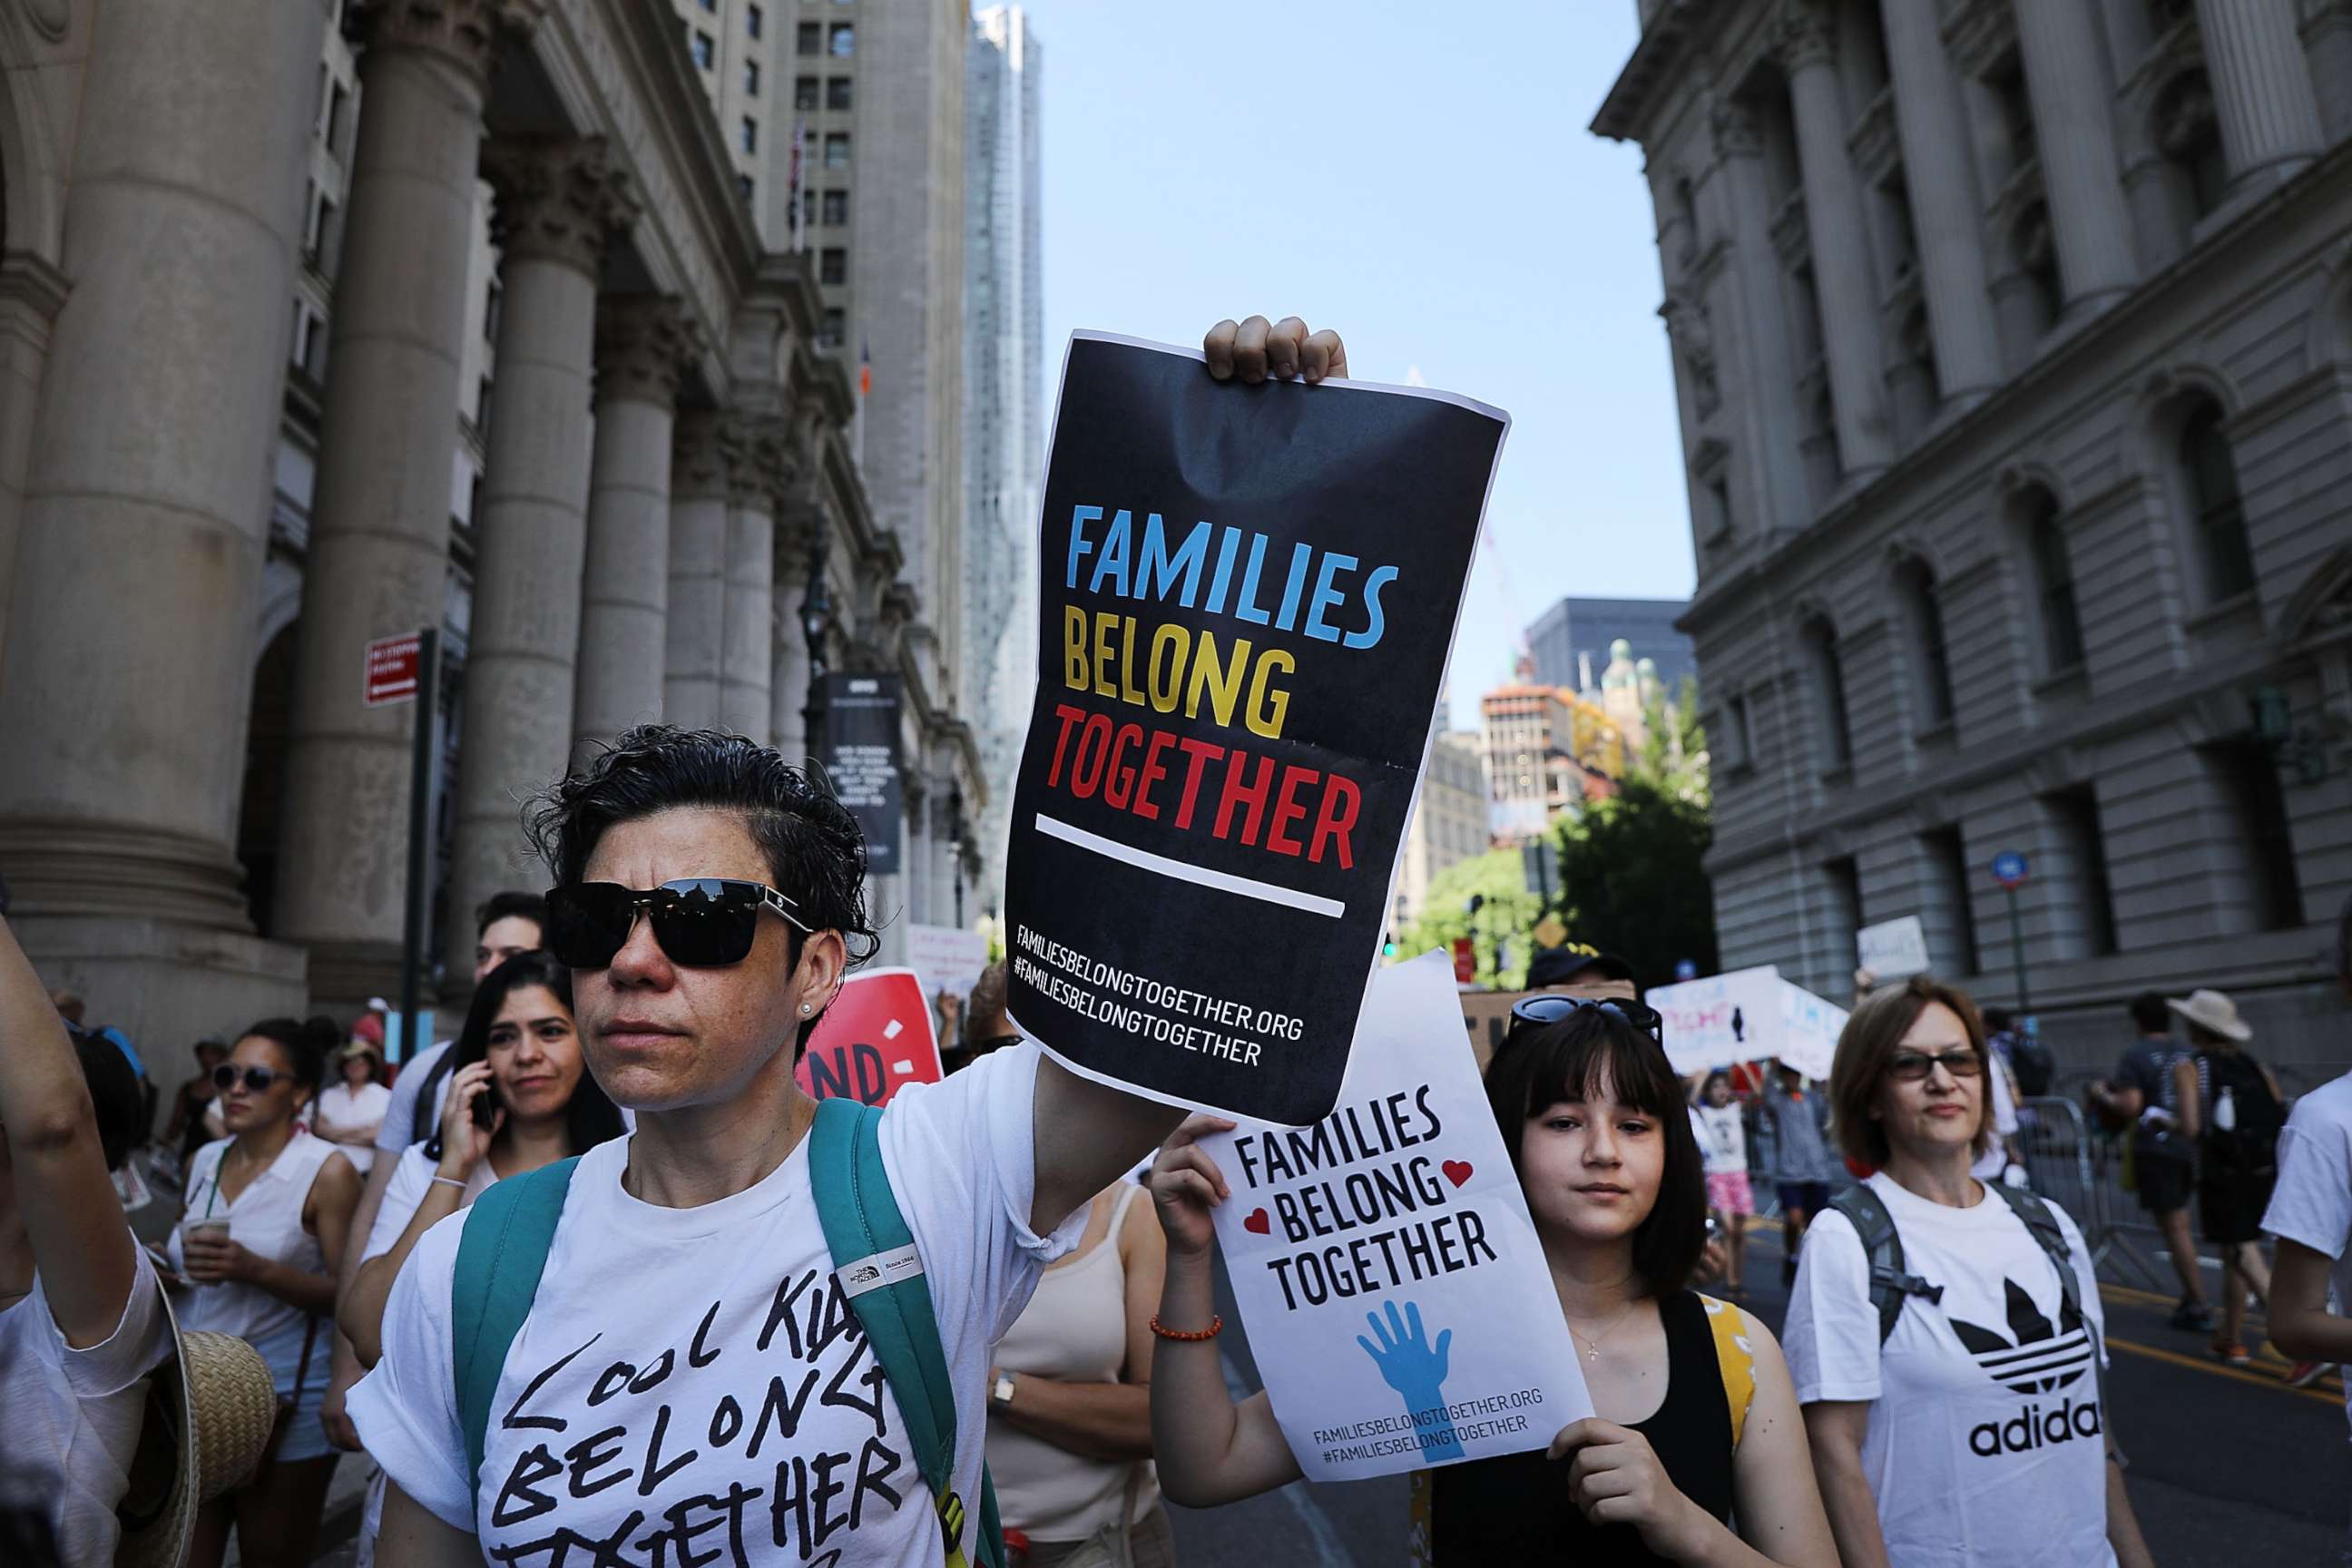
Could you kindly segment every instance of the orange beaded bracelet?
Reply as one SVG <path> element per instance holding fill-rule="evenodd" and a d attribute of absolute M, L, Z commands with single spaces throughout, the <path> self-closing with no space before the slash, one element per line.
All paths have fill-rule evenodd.
<path fill-rule="evenodd" d="M 1213 1314 L 1210 1327 L 1203 1331 L 1192 1331 L 1172 1330 L 1162 1325 L 1155 1312 L 1149 1321 L 1150 1331 L 1160 1338 L 1180 1342 L 1195 1342 L 1212 1340 L 1222 1331 L 1223 1320 L 1221 1315 Z"/>

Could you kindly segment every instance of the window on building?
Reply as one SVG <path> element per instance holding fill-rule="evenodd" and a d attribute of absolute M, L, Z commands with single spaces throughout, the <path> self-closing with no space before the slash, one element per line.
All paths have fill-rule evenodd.
<path fill-rule="evenodd" d="M 485 441 L 488 438 L 493 403 L 494 382 L 490 376 L 485 375 L 478 379 L 474 416 L 474 420 L 478 436 Z"/>
<path fill-rule="evenodd" d="M 2045 674 L 2056 675 L 2081 667 L 2085 657 L 2071 558 L 2054 496 L 2037 487 L 2022 500 L 2022 521 L 2042 625 Z"/>
<path fill-rule="evenodd" d="M 849 192 L 836 189 L 824 192 L 822 195 L 823 224 L 828 227 L 845 226 L 849 220 Z"/>
<path fill-rule="evenodd" d="M 740 132 L 740 151 L 748 155 L 758 152 L 758 123 L 755 118 L 748 115 L 741 118 Z"/>
<path fill-rule="evenodd" d="M 847 23 L 836 23 L 830 27 L 826 39 L 826 52 L 835 58 L 847 58 L 854 56 L 856 46 L 855 26 Z"/>
<path fill-rule="evenodd" d="M 854 107 L 854 79 L 846 76 L 827 78 L 825 105 L 829 110 L 848 111 Z"/>
<path fill-rule="evenodd" d="M 331 86 L 322 138 L 329 151 L 340 155 L 342 123 L 348 101 L 348 92 L 339 81 Z"/>
<path fill-rule="evenodd" d="M 737 176 L 737 183 L 740 195 L 747 205 L 753 203 L 755 196 L 755 182 L 753 176 L 748 174 L 739 173 Z"/>
<path fill-rule="evenodd" d="M 846 132 L 826 132 L 824 144 L 824 165 L 830 170 L 845 170 L 850 166 L 850 135 Z"/>
<path fill-rule="evenodd" d="M 819 347 L 836 351 L 842 347 L 845 340 L 845 310 L 839 307 L 829 307 L 824 311 L 819 335 Z"/>
<path fill-rule="evenodd" d="M 698 7 L 707 14 L 716 15 L 718 10 L 717 0 L 698 0 Z"/>
<path fill-rule="evenodd" d="M 699 69 L 708 70 L 713 68 L 716 56 L 714 40 L 709 34 L 698 29 L 692 34 L 691 49 L 693 59 Z"/>
<path fill-rule="evenodd" d="M 760 62 L 754 59 L 748 59 L 744 62 L 743 78 L 745 94 L 750 97 L 757 98 L 761 92 L 761 70 Z"/>
<path fill-rule="evenodd" d="M 1864 922 L 1862 891 L 1857 860 L 1851 856 L 1825 861 L 1821 868 L 1826 899 L 1832 973 L 1843 978 L 1850 973 L 1857 954 L 1857 935 Z M 1841 957 L 1845 967 L 1842 973 L 1836 968 Z"/>
<path fill-rule="evenodd" d="M 2148 0 L 2147 7 L 2152 35 L 2161 37 L 2194 14 L 2194 0 Z"/>
<path fill-rule="evenodd" d="M 823 53 L 823 28 L 821 23 L 801 23 L 796 29 L 796 53 L 803 57 L 820 57 Z"/>
<path fill-rule="evenodd" d="M 2264 745 L 2250 738 L 2203 749 L 2203 754 L 2233 821 L 2236 842 L 2228 864 L 2244 876 L 2242 904 L 2247 913 L 2247 929 L 2273 931 L 2294 929 L 2305 923 L 2304 904 L 2286 805 L 2275 759 Z"/>
<path fill-rule="evenodd" d="M 2011 242 L 2019 272 L 2030 287 L 2036 338 L 2054 325 L 2063 310 L 2064 299 L 2054 234 L 2046 203 L 2036 202 L 2020 216 L 2011 232 Z"/>
<path fill-rule="evenodd" d="M 1915 559 L 1903 563 L 1896 572 L 1897 589 L 1907 613 L 1913 649 L 1916 662 L 1916 687 L 1921 704 L 1919 730 L 1946 726 L 1953 721 L 1955 708 L 1948 652 L 1938 589 L 1927 563 Z"/>
<path fill-rule="evenodd" d="M 486 285 L 483 321 L 484 342 L 495 345 L 502 312 L 502 287 L 497 277 L 492 277 Z"/>
<path fill-rule="evenodd" d="M 1723 726 L 1725 732 L 1723 742 L 1728 753 L 1727 760 L 1728 770 L 1736 772 L 1752 769 L 1756 764 L 1749 700 L 1744 692 L 1731 697 L 1725 706 Z"/>
<path fill-rule="evenodd" d="M 2059 845 L 2067 863 L 2067 886 L 2074 904 L 2084 956 L 2103 956 L 2118 952 L 2116 922 L 2100 813 L 2094 786 L 2085 784 L 2043 797 Z"/>
<path fill-rule="evenodd" d="M 1826 773 L 1851 767 L 1853 757 L 1847 699 L 1836 630 L 1825 618 L 1816 617 L 1805 626 L 1802 636 L 1812 667 L 1820 729 L 1822 769 Z"/>
<path fill-rule="evenodd" d="M 745 28 L 747 37 L 756 40 L 763 36 L 764 16 L 762 5 L 754 4 L 745 6 Z"/>
<path fill-rule="evenodd" d="M 815 76 L 804 76 L 796 77 L 794 88 L 794 106 L 796 110 L 813 113 L 819 106 L 819 79 Z"/>
<path fill-rule="evenodd" d="M 304 230 L 302 245 L 306 259 L 315 264 L 318 251 L 320 226 L 320 195 L 314 180 L 306 179 L 304 204 Z"/>
<path fill-rule="evenodd" d="M 2220 131 L 2218 110 L 2209 78 L 2201 69 L 2183 73 L 2166 87 L 2158 99 L 2155 114 L 2158 142 L 2174 174 L 2176 187 L 2185 195 L 2189 211 L 2200 220 L 2221 205 L 2230 179 Z"/>
<path fill-rule="evenodd" d="M 2178 448 L 2195 537 L 2209 600 L 2221 601 L 2252 590 L 2256 581 L 2233 458 L 2222 429 L 2223 413 L 2218 403 L 2202 397 L 2183 420 Z"/>
<path fill-rule="evenodd" d="M 1976 975 L 1983 970 L 1970 889 L 1971 885 L 1962 833 L 1957 825 L 1929 830 L 1921 836 L 1921 848 L 1928 867 L 1931 894 L 1942 910 L 1945 928 L 1950 931 L 1957 974 Z"/>
<path fill-rule="evenodd" d="M 820 254 L 820 283 L 830 286 L 845 285 L 847 280 L 846 249 L 842 247 L 826 247 Z"/>

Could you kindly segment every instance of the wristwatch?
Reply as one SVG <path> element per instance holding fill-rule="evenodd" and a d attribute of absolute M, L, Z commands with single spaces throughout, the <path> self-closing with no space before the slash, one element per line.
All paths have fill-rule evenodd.
<path fill-rule="evenodd" d="M 1014 1391 L 1014 1381 L 1012 1373 L 1000 1370 L 995 1374 L 991 1387 L 990 1397 L 992 1405 L 1001 1407 L 1009 1406 L 1013 1401 Z"/>

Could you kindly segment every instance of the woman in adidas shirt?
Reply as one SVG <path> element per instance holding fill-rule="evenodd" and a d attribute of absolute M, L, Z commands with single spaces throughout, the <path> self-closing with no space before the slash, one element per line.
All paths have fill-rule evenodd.
<path fill-rule="evenodd" d="M 1890 1220 L 1909 1288 L 1887 1332 L 1871 1289 L 1872 1261 L 1855 1223 L 1839 1205 L 1816 1217 L 1802 1252 L 1783 1341 L 1804 1415 L 1822 1489 L 1845 1568 L 1948 1568 L 1996 1562 L 2011 1568 L 2147 1568 L 2150 1560 L 2109 1451 L 2101 1392 L 2102 1311 L 2088 1254 L 2071 1218 L 2050 1207 L 2075 1277 L 2072 1292 L 2019 1208 L 1969 1174 L 1989 1140 L 1987 1044 L 1979 1014 L 1964 994 L 1921 975 L 1872 995 L 1856 1008 L 1838 1045 L 1831 1088 L 1835 1129 L 1846 1151 L 1879 1168 L 1865 1184 Z"/>

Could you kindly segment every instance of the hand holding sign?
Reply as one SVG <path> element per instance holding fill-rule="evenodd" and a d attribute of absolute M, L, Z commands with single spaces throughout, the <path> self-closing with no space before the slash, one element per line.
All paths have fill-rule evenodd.
<path fill-rule="evenodd" d="M 1213 1161 L 1198 1148 L 1195 1140 L 1204 1135 L 1232 1131 L 1235 1123 L 1222 1118 L 1199 1113 L 1187 1119 L 1166 1142 L 1151 1167 L 1149 1184 L 1171 1251 L 1194 1257 L 1206 1253 L 1215 1239 L 1211 1211 L 1231 1193 L 1228 1184 Z"/>
<path fill-rule="evenodd" d="M 1571 1456 L 1567 1477 L 1570 1496 L 1585 1517 L 1595 1524 L 1633 1524 L 1647 1547 L 1660 1558 L 1674 1562 L 1697 1561 L 1714 1521 L 1675 1486 L 1645 1436 L 1596 1416 L 1580 1420 L 1562 1429 L 1547 1450 L 1547 1457 L 1557 1461 Z"/>

